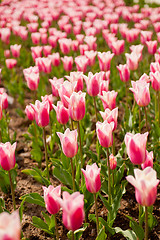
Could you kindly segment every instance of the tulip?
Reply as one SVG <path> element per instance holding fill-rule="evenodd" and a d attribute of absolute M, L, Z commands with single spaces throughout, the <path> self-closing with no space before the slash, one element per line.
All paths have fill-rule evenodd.
<path fill-rule="evenodd" d="M 123 53 L 124 52 L 125 42 L 124 40 L 116 40 L 118 41 L 113 41 L 111 44 L 111 46 L 112 50 L 115 55 L 119 55 Z"/>
<path fill-rule="evenodd" d="M 143 206 L 148 206 L 146 207 L 153 205 L 156 199 L 157 191 L 157 185 L 159 184 L 159 180 L 157 179 L 157 175 L 156 171 L 152 168 L 150 167 L 148 167 L 143 170 L 138 169 L 134 169 L 135 179 L 134 177 L 130 175 L 126 177 L 127 181 L 131 183 L 135 188 L 135 196 L 138 203 Z"/>
<path fill-rule="evenodd" d="M 57 134 L 60 139 L 62 147 L 63 153 L 69 158 L 70 158 L 74 157 L 77 153 L 78 149 L 77 138 L 77 130 L 70 131 L 69 128 L 67 128 L 64 133 L 65 134 L 63 134 L 59 132 L 57 132 Z"/>
<path fill-rule="evenodd" d="M 118 110 L 118 106 L 117 108 L 115 108 L 112 110 L 111 110 L 108 108 L 105 109 L 105 112 L 101 112 L 100 110 L 100 113 L 104 121 L 107 120 L 108 124 L 109 123 L 113 122 L 114 123 L 114 127 L 113 130 L 114 132 L 117 127 Z"/>
<path fill-rule="evenodd" d="M 113 170 L 116 168 L 117 164 L 117 159 L 112 153 L 109 157 L 109 159 L 110 169 Z"/>
<path fill-rule="evenodd" d="M 65 71 L 71 71 L 72 70 L 73 62 L 73 57 L 71 56 L 63 56 L 65 57 L 61 57 L 62 63 L 63 61 L 63 66 Z"/>
<path fill-rule="evenodd" d="M 49 104 L 49 110 L 50 112 L 53 108 L 52 103 L 53 105 L 53 99 L 52 94 L 49 95 L 41 96 L 42 102 L 43 102 L 47 101 Z"/>
<path fill-rule="evenodd" d="M 160 72 L 158 71 L 154 72 L 156 73 L 151 72 L 150 75 L 150 77 L 153 89 L 156 91 L 160 91 Z"/>
<path fill-rule="evenodd" d="M 135 188 L 135 196 L 137 201 L 140 205 L 145 206 L 145 239 L 147 240 L 148 238 L 148 208 L 146 207 L 153 205 L 156 199 L 157 193 L 157 187 L 159 183 L 159 181 L 157 178 L 157 174 L 156 172 L 153 168 L 149 167 L 148 167 L 143 170 L 138 169 L 134 169 L 134 171 L 135 179 L 134 177 L 130 175 L 126 177 L 127 181 L 131 183 Z"/>
<path fill-rule="evenodd" d="M 91 165 L 87 165 L 86 168 L 86 170 L 82 169 L 80 170 L 83 172 L 85 179 L 86 183 L 86 187 L 89 192 L 93 193 L 97 193 L 100 189 L 101 188 L 100 171 L 101 169 L 97 167 L 96 163 L 95 163 Z"/>
<path fill-rule="evenodd" d="M 58 200 L 61 196 L 61 185 L 58 186 L 54 188 L 51 184 L 48 188 L 43 186 L 42 189 L 43 187 L 44 195 L 44 199 L 46 208 L 49 213 L 54 215 L 58 213 L 60 209 L 60 205 Z"/>
<path fill-rule="evenodd" d="M 153 168 L 153 151 L 150 152 L 146 151 L 146 158 L 144 163 L 142 164 L 141 165 L 142 169 L 146 169 L 145 168 L 150 166 L 151 167 Z"/>
<path fill-rule="evenodd" d="M 98 95 L 102 101 L 104 109 L 109 108 L 111 110 L 113 110 L 116 106 L 116 99 L 118 92 L 116 92 L 113 90 L 111 91 L 106 92 L 104 91 L 103 91 L 101 96 L 100 94 Z"/>
<path fill-rule="evenodd" d="M 107 121 L 107 120 L 102 123 L 98 121 L 96 124 L 96 131 L 98 139 L 102 147 L 103 147 L 107 148 L 112 146 L 113 142 L 112 132 L 114 127 L 114 123 L 112 122 L 109 124 Z"/>
<path fill-rule="evenodd" d="M 16 66 L 17 62 L 17 60 L 15 59 L 7 59 L 5 60 L 7 68 L 10 69 L 14 68 Z"/>
<path fill-rule="evenodd" d="M 25 109 L 25 112 L 29 120 L 32 121 L 35 119 L 35 113 L 33 109 L 30 105 L 27 105 Z"/>
<path fill-rule="evenodd" d="M 60 47 L 61 52 L 66 55 L 67 54 L 70 52 L 71 44 L 72 44 L 72 40 L 71 39 L 63 38 L 58 40 Z"/>
<path fill-rule="evenodd" d="M 148 132 L 147 132 L 143 134 L 138 133 L 134 135 L 130 133 L 127 133 L 124 140 L 126 145 L 127 151 L 127 153 L 130 159 L 133 164 L 141 164 L 145 162 L 146 156 L 146 147 Z"/>
<path fill-rule="evenodd" d="M 70 230 L 74 231 L 80 228 L 84 219 L 85 214 L 84 211 L 84 195 L 80 194 L 79 192 L 75 192 L 72 194 L 71 195 L 67 192 L 63 192 L 63 200 L 60 201 L 63 212 L 63 217 L 62 215 L 63 223 L 68 230 Z"/>
<path fill-rule="evenodd" d="M 99 91 L 99 80 L 97 79 L 97 75 L 95 74 L 94 76 L 92 72 L 89 72 L 88 75 L 88 77 L 84 75 L 83 76 L 84 79 L 86 83 L 87 87 L 87 91 L 89 95 L 94 97 L 98 95 Z"/>
<path fill-rule="evenodd" d="M 48 101 L 42 102 L 41 102 L 38 100 L 36 100 L 35 105 L 31 104 L 31 105 L 35 112 L 35 119 L 38 126 L 43 127 L 47 126 L 49 123 L 49 103 Z"/>
<path fill-rule="evenodd" d="M 60 65 L 60 56 L 58 52 L 56 53 L 51 54 L 53 55 L 48 55 L 48 57 L 51 61 L 53 66 L 57 66 L 56 67 Z"/>
<path fill-rule="evenodd" d="M 1 143 L 0 144 L 0 164 L 3 169 L 7 171 L 8 171 L 8 172 L 10 183 L 11 188 L 12 198 L 14 209 L 15 211 L 16 207 L 15 198 L 13 184 L 10 171 L 12 169 L 15 167 L 16 160 L 15 159 L 15 151 L 17 143 L 15 143 L 12 145 L 11 146 L 10 142 L 6 142 L 5 144 Z"/>
<path fill-rule="evenodd" d="M 86 72 L 89 61 L 87 57 L 82 55 L 83 56 L 77 56 L 75 59 L 75 60 L 77 71 L 80 71 L 84 73 Z"/>
<path fill-rule="evenodd" d="M 52 79 L 49 79 L 50 84 L 51 82 L 52 92 L 53 96 L 58 97 L 59 95 L 59 89 L 62 84 L 63 84 L 64 80 L 64 78 L 57 79 L 55 76 L 52 81 Z"/>
<path fill-rule="evenodd" d="M 65 97 L 66 95 L 69 99 L 72 94 L 74 90 L 74 86 L 71 82 L 67 81 L 64 81 L 63 84 L 60 85 L 59 91 L 59 95 L 61 99 L 62 102 L 66 108 L 68 108 L 68 104 L 69 104 Z"/>
<path fill-rule="evenodd" d="M 97 47 L 96 40 L 97 38 L 93 36 L 86 36 L 84 39 L 85 43 L 86 42 L 88 46 L 88 50 L 94 50 L 95 51 Z"/>
<path fill-rule="evenodd" d="M 31 33 L 31 37 L 33 44 L 38 45 L 40 43 L 40 39 L 41 35 L 39 32 L 33 32 L 35 33 Z"/>
<path fill-rule="evenodd" d="M 132 45 L 130 48 L 131 52 L 135 52 L 138 56 L 139 53 L 141 56 L 139 60 L 141 61 L 142 59 L 142 52 L 144 47 L 145 46 L 140 44 L 138 45 Z"/>
<path fill-rule="evenodd" d="M 68 80 L 74 85 L 74 91 L 77 92 L 82 91 L 83 87 L 83 76 L 82 72 L 76 71 L 78 72 L 70 72 L 70 76 L 65 76 L 67 79 Z"/>
<path fill-rule="evenodd" d="M 110 63 L 114 55 L 114 53 L 112 53 L 109 51 L 107 52 L 102 52 L 104 53 L 98 52 L 98 57 L 100 69 L 102 71 L 106 71 L 110 70 Z"/>
<path fill-rule="evenodd" d="M 67 96 L 66 99 L 68 101 L 69 105 L 69 114 L 72 120 L 77 121 L 78 121 L 82 120 L 85 114 L 85 97 L 86 93 L 82 93 L 80 90 L 78 93 L 74 92 L 72 94 L 69 99 Z"/>
<path fill-rule="evenodd" d="M 127 64 L 130 70 L 136 70 L 138 68 L 138 64 L 140 60 L 141 56 L 141 55 L 139 52 L 137 55 L 137 53 L 133 51 L 131 54 L 125 53 L 126 58 L 127 60 Z"/>
<path fill-rule="evenodd" d="M 58 100 L 57 105 L 58 106 L 52 105 L 55 111 L 56 111 L 57 121 L 61 124 L 66 124 L 69 120 L 69 113 L 68 109 L 64 107 L 63 103 L 60 101 L 59 102 Z"/>
<path fill-rule="evenodd" d="M 147 82 L 141 80 L 137 81 L 131 81 L 132 87 L 133 88 L 129 88 L 134 94 L 135 101 L 136 101 L 139 106 L 147 106 L 150 102 L 150 96 L 149 87 L 149 83 L 145 83 Z"/>
<path fill-rule="evenodd" d="M 35 90 L 38 88 L 39 80 L 39 70 L 37 66 L 33 66 L 35 67 L 30 67 L 26 69 L 23 70 L 23 72 L 25 79 L 27 82 L 27 84 L 30 90 L 34 91 Z"/>
<path fill-rule="evenodd" d="M 152 62 L 150 65 L 150 71 L 154 73 L 157 71 L 160 71 L 160 64 L 157 62 Z"/>
<path fill-rule="evenodd" d="M 79 45 L 79 44 L 78 40 L 72 40 L 72 44 L 71 45 L 72 51 L 78 51 Z"/>
<path fill-rule="evenodd" d="M 121 65 L 117 66 L 117 68 L 119 72 L 121 81 L 124 82 L 125 82 L 129 81 L 130 77 L 130 72 L 129 68 L 127 64 L 123 65 L 119 64 Z"/>
<path fill-rule="evenodd" d="M 87 44 L 81 44 L 79 45 L 80 55 L 84 55 L 85 51 L 89 51 L 89 48 Z"/>
<path fill-rule="evenodd" d="M 97 52 L 93 50 L 89 50 L 91 51 L 85 51 L 84 53 L 85 55 L 88 59 L 89 60 L 88 63 L 89 66 L 93 66 L 95 63 L 95 58 L 97 54 Z"/>
<path fill-rule="evenodd" d="M 2 109 L 7 109 L 8 107 L 8 96 L 6 92 L 2 92 L 1 94 L 0 92 L 0 96 L 2 103 Z"/>
<path fill-rule="evenodd" d="M 10 47 L 12 54 L 13 57 L 17 58 L 21 55 L 20 54 L 21 45 L 20 45 L 14 44 L 16 45 L 11 45 Z"/>
<path fill-rule="evenodd" d="M 31 51 L 34 62 L 36 58 L 42 57 L 42 48 L 43 50 L 42 46 L 38 46 L 34 47 L 31 47 Z"/>
<path fill-rule="evenodd" d="M 48 39 L 48 43 L 53 47 L 51 48 L 55 48 L 57 45 L 57 36 L 49 36 Z"/>
<path fill-rule="evenodd" d="M 51 54 L 52 48 L 52 46 L 48 45 L 44 46 L 43 47 L 43 52 L 45 57 L 46 57 Z"/>
<path fill-rule="evenodd" d="M 146 44 L 148 48 L 148 52 L 153 55 L 156 53 L 157 49 L 157 41 L 156 40 L 154 41 L 146 41 Z"/>
<path fill-rule="evenodd" d="M 20 219 L 18 211 L 15 211 L 10 214 L 7 212 L 2 212 L 0 215 L 0 239 L 3 240 L 20 240 L 21 238 L 21 226 Z"/>
<path fill-rule="evenodd" d="M 141 31 L 140 35 L 141 33 L 140 39 L 142 44 L 145 44 L 147 40 L 148 41 L 151 41 L 152 36 L 153 32 L 149 31 Z"/>

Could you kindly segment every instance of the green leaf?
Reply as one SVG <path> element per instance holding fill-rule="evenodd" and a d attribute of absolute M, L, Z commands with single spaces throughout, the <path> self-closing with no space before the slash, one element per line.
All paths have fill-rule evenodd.
<path fill-rule="evenodd" d="M 69 174 L 66 170 L 62 168 L 57 166 L 57 168 L 56 166 L 53 170 L 53 175 L 61 182 L 66 185 L 71 187 L 72 189 L 72 179 L 71 174 Z"/>
<path fill-rule="evenodd" d="M 50 183 L 47 178 L 42 175 L 46 174 L 44 173 L 40 170 L 38 168 L 34 168 L 32 169 L 25 169 L 20 172 L 22 172 L 28 175 L 33 177 L 35 180 L 48 187 Z"/>
<path fill-rule="evenodd" d="M 121 164 L 123 165 L 118 169 L 119 170 L 115 172 L 115 184 L 116 186 L 119 182 L 120 183 L 121 180 L 124 174 L 124 170 L 125 164 Z"/>
<path fill-rule="evenodd" d="M 50 225 L 51 220 L 49 216 L 44 212 L 42 210 L 42 214 L 48 226 L 49 225 Z"/>
<path fill-rule="evenodd" d="M 105 206 L 109 212 L 113 210 L 112 209 L 107 200 L 99 193 L 99 196 Z"/>
<path fill-rule="evenodd" d="M 78 229 L 75 231 L 74 232 L 74 238 L 75 240 L 79 240 L 83 233 L 85 231 L 89 224 L 88 223 L 84 223 L 84 224 L 83 228 Z M 72 236 L 72 231 L 69 231 L 67 234 L 67 236 L 70 240 Z"/>
<path fill-rule="evenodd" d="M 130 224 L 131 229 L 132 228 L 139 240 L 143 240 L 144 238 L 144 231 L 142 227 L 136 222 L 133 220 L 131 220 L 129 226 Z"/>
<path fill-rule="evenodd" d="M 106 221 L 101 217 L 98 218 L 100 223 L 105 227 L 105 230 L 109 232 L 113 235 L 115 234 L 115 232 L 114 228 L 110 227 Z"/>
<path fill-rule="evenodd" d="M 158 223 L 158 222 L 155 216 L 153 215 L 151 214 L 153 213 L 148 213 L 148 226 L 150 229 L 151 231 Z"/>
<path fill-rule="evenodd" d="M 33 226 L 34 226 L 44 231 L 50 235 L 53 236 L 53 234 L 49 229 L 48 225 L 41 219 L 35 216 L 33 216 L 32 218 L 33 224 L 32 222 Z"/>
<path fill-rule="evenodd" d="M 43 197 L 41 196 L 37 193 L 29 193 L 31 194 L 27 194 L 20 197 L 20 199 L 25 201 L 26 202 L 39 205 L 43 207 L 45 207 L 45 203 Z"/>
<path fill-rule="evenodd" d="M 125 231 L 118 227 L 115 227 L 115 232 L 118 233 L 122 234 L 126 239 L 131 240 L 137 240 L 137 237 L 135 233 L 131 230 L 130 229 L 126 230 Z"/>
<path fill-rule="evenodd" d="M 97 236 L 96 240 L 106 240 L 107 235 L 106 235 L 105 231 L 105 227 L 102 227 L 99 232 L 98 236 Z"/>

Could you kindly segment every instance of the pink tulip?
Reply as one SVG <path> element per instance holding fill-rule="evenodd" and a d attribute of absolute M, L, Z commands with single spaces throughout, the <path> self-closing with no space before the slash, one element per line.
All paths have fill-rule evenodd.
<path fill-rule="evenodd" d="M 157 62 L 152 62 L 150 65 L 150 71 L 154 73 L 157 71 L 160 71 L 160 64 Z"/>
<path fill-rule="evenodd" d="M 145 46 L 140 44 L 138 45 L 134 45 L 130 46 L 130 48 L 131 52 L 135 52 L 138 56 L 139 53 L 141 56 L 139 60 L 141 61 L 142 59 L 142 52 L 144 47 Z"/>
<path fill-rule="evenodd" d="M 74 85 L 74 91 L 77 92 L 82 91 L 83 87 L 83 73 L 78 71 L 76 72 L 70 72 L 70 76 L 65 76 L 67 79 L 68 80 Z"/>
<path fill-rule="evenodd" d="M 36 58 L 42 57 L 42 48 L 43 50 L 42 46 L 38 46 L 34 47 L 31 47 L 31 51 L 34 62 Z"/>
<path fill-rule="evenodd" d="M 104 109 L 109 108 L 111 110 L 115 108 L 116 106 L 116 99 L 118 92 L 116 92 L 113 90 L 111 91 L 106 92 L 104 91 L 103 91 L 101 96 L 100 94 L 98 95 L 102 101 Z"/>
<path fill-rule="evenodd" d="M 154 41 L 146 41 L 146 44 L 148 48 L 148 52 L 153 55 L 156 53 L 157 49 L 157 41 L 156 40 Z"/>
<path fill-rule="evenodd" d="M 132 87 L 133 88 L 128 88 L 133 92 L 135 100 L 138 105 L 142 107 L 143 106 L 147 106 L 150 102 L 150 96 L 149 87 L 149 83 L 147 83 L 147 82 L 140 79 L 141 80 L 139 80 L 135 82 L 136 81 L 131 81 Z"/>
<path fill-rule="evenodd" d="M 16 161 L 15 158 L 15 151 L 17 143 L 14 143 L 12 146 L 10 142 L 6 142 L 4 145 L 4 143 L 0 143 L 0 164 L 3 169 L 7 171 L 8 171 L 14 168 L 15 166 Z"/>
<path fill-rule="evenodd" d="M 3 116 L 3 112 L 2 109 L 3 111 L 2 106 L 2 100 L 0 95 L 0 120 L 1 120 Z"/>
<path fill-rule="evenodd" d="M 64 80 L 64 78 L 57 79 L 55 76 L 52 81 L 52 79 L 49 79 L 50 84 L 51 82 L 52 92 L 53 96 L 54 96 L 58 97 L 59 95 L 59 89 L 62 84 L 63 84 Z"/>
<path fill-rule="evenodd" d="M 63 153 L 69 158 L 70 158 L 74 157 L 77 153 L 78 149 L 77 136 L 77 129 L 72 131 L 69 130 L 69 128 L 67 128 L 64 133 L 65 134 L 58 132 L 57 133 L 57 134 L 60 139 L 62 147 Z"/>
<path fill-rule="evenodd" d="M 158 71 L 154 72 L 156 73 L 151 72 L 150 75 L 150 77 L 153 89 L 156 91 L 160 91 L 160 72 Z"/>
<path fill-rule="evenodd" d="M 9 58 L 10 56 L 10 50 L 6 49 L 8 50 L 4 50 L 4 54 L 5 58 Z"/>
<path fill-rule="evenodd" d="M 118 41 L 113 41 L 111 44 L 111 46 L 112 50 L 115 55 L 119 55 L 123 53 L 124 52 L 125 42 L 124 40 L 116 40 Z"/>
<path fill-rule="evenodd" d="M 102 71 L 101 70 L 98 74 L 97 72 L 97 77 L 99 81 L 104 80 L 110 82 L 110 70 L 106 72 Z"/>
<path fill-rule="evenodd" d="M 11 45 L 10 47 L 12 54 L 13 57 L 17 58 L 21 55 L 20 54 L 21 45 L 20 45 L 14 44 L 16 45 Z"/>
<path fill-rule="evenodd" d="M 146 147 L 148 132 L 147 132 L 143 134 L 138 133 L 134 135 L 130 133 L 127 133 L 124 140 L 126 145 L 127 151 L 127 153 L 130 159 L 133 164 L 141 164 L 145 162 L 146 156 Z"/>
<path fill-rule="evenodd" d="M 97 54 L 97 52 L 92 50 L 88 51 L 85 51 L 84 53 L 85 55 L 88 59 L 88 64 L 89 66 L 93 66 L 95 63 L 95 58 Z"/>
<path fill-rule="evenodd" d="M 52 103 L 53 105 L 53 99 L 52 94 L 49 95 L 41 96 L 42 102 L 43 102 L 47 101 L 49 104 L 49 110 L 50 112 L 53 108 Z"/>
<path fill-rule="evenodd" d="M 134 177 L 130 175 L 126 177 L 127 181 L 131 183 L 135 188 L 135 196 L 138 203 L 143 206 L 149 206 L 153 205 L 156 199 L 157 193 L 157 185 L 159 184 L 159 180 L 157 179 L 157 175 L 156 171 L 152 168 L 150 167 L 148 167 L 143 170 L 138 169 L 134 169 L 134 171 L 135 179 Z"/>
<path fill-rule="evenodd" d="M 43 44 L 47 44 L 48 42 L 48 37 L 47 33 L 40 33 L 40 37 L 42 45 Z"/>
<path fill-rule="evenodd" d="M 141 168 L 144 169 L 147 167 L 149 167 L 149 166 L 153 168 L 153 151 L 149 152 L 146 150 L 146 158 L 144 163 L 142 165 L 141 163 Z"/>
<path fill-rule="evenodd" d="M 100 69 L 102 71 L 106 71 L 110 70 L 110 64 L 112 57 L 113 59 L 114 53 L 112 53 L 109 51 L 107 52 L 102 52 L 104 53 L 98 52 L 98 57 Z"/>
<path fill-rule="evenodd" d="M 30 90 L 34 91 L 35 90 L 38 88 L 39 80 L 39 70 L 37 66 L 33 66 L 35 67 L 30 67 L 26 69 L 23 70 L 23 72 L 25 79 L 27 82 L 27 84 Z"/>
<path fill-rule="evenodd" d="M 68 109 L 64 107 L 63 103 L 60 101 L 59 102 L 58 100 L 57 105 L 58 106 L 52 105 L 55 111 L 56 111 L 57 121 L 61 124 L 66 124 L 69 120 L 69 111 Z"/>
<path fill-rule="evenodd" d="M 85 114 L 85 97 L 86 93 L 82 93 L 80 90 L 78 93 L 74 92 L 72 94 L 70 97 L 71 98 L 65 97 L 68 102 L 69 106 L 69 114 L 72 120 L 77 121 L 79 121 L 83 119 Z"/>
<path fill-rule="evenodd" d="M 86 36 L 84 39 L 84 40 L 87 44 L 88 46 L 88 50 L 92 50 L 96 51 L 97 46 L 96 41 L 97 38 L 93 36 Z"/>
<path fill-rule="evenodd" d="M 43 52 L 45 57 L 46 57 L 51 54 L 52 48 L 53 47 L 49 45 L 45 45 L 44 47 L 43 45 Z"/>
<path fill-rule="evenodd" d="M 27 24 L 27 27 L 30 33 L 31 32 L 34 33 L 32 32 L 37 32 L 38 28 L 38 23 L 34 22 Z"/>
<path fill-rule="evenodd" d="M 113 130 L 114 132 L 117 127 L 118 110 L 118 106 L 117 108 L 115 108 L 112 110 L 111 110 L 108 108 L 105 109 L 105 112 L 101 112 L 100 110 L 100 113 L 104 121 L 105 121 L 105 120 L 109 123 L 113 122 L 114 123 L 114 127 Z"/>
<path fill-rule="evenodd" d="M 48 39 L 48 43 L 53 47 L 51 48 L 55 48 L 57 45 L 57 36 L 49 36 Z"/>
<path fill-rule="evenodd" d="M 148 41 L 151 41 L 153 32 L 149 31 L 141 31 L 140 35 L 141 33 L 140 39 L 142 44 L 145 44 L 147 40 Z"/>
<path fill-rule="evenodd" d="M 71 56 L 63 56 L 65 57 L 61 57 L 62 63 L 63 61 L 63 66 L 65 71 L 71 71 L 72 70 L 73 62 L 73 57 Z"/>
<path fill-rule="evenodd" d="M 7 44 L 9 44 L 10 40 L 11 30 L 8 28 L 1 28 L 1 32 L 0 36 L 2 41 Z"/>
<path fill-rule="evenodd" d="M 89 72 L 88 74 L 88 78 L 86 75 L 83 75 L 83 77 L 86 83 L 87 87 L 87 91 L 90 96 L 97 96 L 99 92 L 100 87 L 99 84 L 99 80 L 97 79 L 97 75 L 95 74 L 94 76 L 92 72 Z"/>
<path fill-rule="evenodd" d="M 102 123 L 98 121 L 96 124 L 96 130 L 97 136 L 101 146 L 106 148 L 111 147 L 113 143 L 113 139 L 112 132 L 114 127 L 114 123 L 112 121 L 110 124 L 106 121 L 105 121 Z"/>
<path fill-rule="evenodd" d="M 131 54 L 125 53 L 126 58 L 127 60 L 127 64 L 130 70 L 137 70 L 139 61 L 140 61 L 141 54 L 139 53 L 138 55 L 137 53 L 133 51 Z"/>
<path fill-rule="evenodd" d="M 64 226 L 69 230 L 75 231 L 76 230 L 80 228 L 83 222 L 85 214 L 84 211 L 84 195 L 80 194 L 79 192 L 75 192 L 72 194 L 71 195 L 67 192 L 63 192 L 63 200 L 60 201 L 61 206 L 63 211 L 63 215 L 62 217 Z"/>
<path fill-rule="evenodd" d="M 42 102 L 41 102 L 38 100 L 36 100 L 35 105 L 31 104 L 31 105 L 33 108 L 35 112 L 35 119 L 38 126 L 43 127 L 47 126 L 49 123 L 49 103 L 48 101 Z"/>
<path fill-rule="evenodd" d="M 53 55 L 48 55 L 48 57 L 51 61 L 53 66 L 57 66 L 56 67 L 60 65 L 60 56 L 58 52 L 56 53 L 51 54 Z"/>
<path fill-rule="evenodd" d="M 98 168 L 96 163 L 95 163 L 91 165 L 87 165 L 86 168 L 86 170 L 82 169 L 81 170 L 83 173 L 85 178 L 86 186 L 87 190 L 92 193 L 96 193 L 100 190 L 101 186 L 101 182 L 100 175 L 101 168 Z"/>
<path fill-rule="evenodd" d="M 83 56 L 77 56 L 75 59 L 75 60 L 77 71 L 80 71 L 84 73 L 86 72 L 89 61 L 87 57 L 82 55 Z"/>
<path fill-rule="evenodd" d="M 77 41 L 78 39 L 79 44 L 82 44 L 85 36 L 83 34 L 80 34 L 76 35 L 76 37 Z"/>
<path fill-rule="evenodd" d="M 117 68 L 119 72 L 121 81 L 124 82 L 125 82 L 129 81 L 130 77 L 130 72 L 129 68 L 127 64 L 121 65 L 121 63 L 118 67 L 117 65 Z"/>
<path fill-rule="evenodd" d="M 20 240 L 21 238 L 21 226 L 19 214 L 18 210 L 16 211 L 15 211 L 10 214 L 7 212 L 2 212 L 0 215 L 0 239 L 3 240 Z"/>
<path fill-rule="evenodd" d="M 60 209 L 60 205 L 59 201 L 58 201 L 61 196 L 61 185 L 58 186 L 54 188 L 52 185 L 48 185 L 50 186 L 48 188 L 44 186 L 42 187 L 44 192 L 44 199 L 46 208 L 49 213 L 54 215 L 58 213 Z"/>
<path fill-rule="evenodd" d="M 8 107 L 8 96 L 6 92 L 2 92 L 2 94 L 0 91 L 0 96 L 2 103 L 1 101 L 2 105 L 2 109 L 7 109 Z"/>
<path fill-rule="evenodd" d="M 70 52 L 72 41 L 71 39 L 63 38 L 62 38 L 58 40 L 60 47 L 61 52 L 66 55 L 67 54 Z"/>
<path fill-rule="evenodd" d="M 99 86 L 100 90 L 99 91 L 100 95 L 102 95 L 102 92 L 105 91 L 107 92 L 109 89 L 109 81 L 103 80 L 99 80 Z M 99 78 L 99 76 L 96 77 Z"/>
<path fill-rule="evenodd" d="M 110 169 L 113 170 L 116 168 L 117 164 L 117 159 L 112 153 L 109 157 L 109 159 Z"/>
<path fill-rule="evenodd" d="M 31 37 L 33 44 L 38 45 L 40 43 L 40 39 L 41 35 L 39 32 L 33 32 L 35 33 L 31 33 Z"/>
<path fill-rule="evenodd" d="M 62 83 L 59 89 L 59 95 L 63 104 L 64 104 L 64 106 L 68 108 L 68 102 L 65 97 L 66 95 L 69 99 L 72 94 L 74 90 L 74 86 L 71 82 L 67 81 L 64 81 L 63 84 Z"/>
<path fill-rule="evenodd" d="M 79 43 L 78 40 L 72 40 L 72 44 L 71 45 L 72 51 L 78 51 L 79 47 Z"/>
<path fill-rule="evenodd" d="M 14 68 L 16 66 L 17 62 L 17 60 L 15 59 L 7 59 L 5 60 L 7 68 L 10 69 Z"/>
<path fill-rule="evenodd" d="M 41 58 L 40 59 L 40 64 L 43 72 L 48 73 L 52 72 L 51 71 L 51 60 L 48 58 L 43 58 L 45 57 Z M 36 61 L 38 59 L 37 57 Z"/>
<path fill-rule="evenodd" d="M 81 44 L 79 45 L 80 55 L 84 55 L 85 51 L 89 51 L 89 48 L 87 44 Z"/>
<path fill-rule="evenodd" d="M 35 113 L 33 109 L 30 105 L 27 105 L 25 109 L 25 112 L 29 120 L 32 121 L 35 119 Z"/>

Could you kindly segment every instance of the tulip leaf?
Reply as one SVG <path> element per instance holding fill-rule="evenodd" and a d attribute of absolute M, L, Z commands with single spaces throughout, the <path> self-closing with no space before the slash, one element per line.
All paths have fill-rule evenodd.
<path fill-rule="evenodd" d="M 50 183 L 43 175 L 45 175 L 45 173 L 44 173 L 40 170 L 38 168 L 34 168 L 32 169 L 25 169 L 20 172 L 22 172 L 28 175 L 33 177 L 35 180 L 48 187 Z"/>
<path fill-rule="evenodd" d="M 74 232 L 74 238 L 75 240 L 79 240 L 81 237 L 83 233 L 89 225 L 88 223 L 84 223 L 84 224 L 83 228 L 78 229 L 75 231 Z M 70 231 L 67 233 L 67 237 L 70 239 L 72 239 L 72 231 Z"/>
<path fill-rule="evenodd" d="M 135 233 L 133 233 L 135 232 L 129 229 L 124 231 L 125 230 L 123 230 L 119 227 L 115 227 L 115 232 L 118 233 L 122 234 L 127 240 L 137 240 L 137 237 Z"/>
<path fill-rule="evenodd" d="M 61 167 L 58 166 L 53 169 L 53 174 L 59 181 L 68 186 L 72 188 L 72 178 L 70 174 L 64 169 Z"/>
<path fill-rule="evenodd" d="M 96 240 L 106 240 L 107 235 L 106 235 L 105 231 L 105 227 L 102 227 L 99 232 L 97 237 Z"/>
<path fill-rule="evenodd" d="M 32 222 L 33 226 L 34 226 L 41 229 L 42 230 L 52 236 L 53 236 L 53 232 L 50 231 L 48 226 L 42 219 L 35 216 L 32 217 L 33 224 Z"/>
<path fill-rule="evenodd" d="M 139 240 L 143 240 L 144 238 L 144 231 L 142 227 L 136 222 L 132 219 L 130 222 L 130 224 L 129 224 L 131 228 L 132 228 L 136 235 Z"/>
<path fill-rule="evenodd" d="M 45 207 L 45 205 L 43 197 L 41 196 L 37 193 L 29 193 L 31 194 L 27 194 L 20 197 L 21 200 L 25 200 L 23 201 L 26 202 L 39 205 L 43 207 Z"/>

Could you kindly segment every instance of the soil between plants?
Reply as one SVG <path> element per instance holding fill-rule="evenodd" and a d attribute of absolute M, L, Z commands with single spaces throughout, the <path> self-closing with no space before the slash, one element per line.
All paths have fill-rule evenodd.
<path fill-rule="evenodd" d="M 34 180 L 33 178 L 21 172 L 23 169 L 30 168 L 37 166 L 37 163 L 31 159 L 31 154 L 30 156 L 31 149 L 30 144 L 26 144 L 26 141 L 23 135 L 26 133 L 30 122 L 27 117 L 23 118 L 19 116 L 16 112 L 16 108 L 22 108 L 15 99 L 13 104 L 9 106 L 8 110 L 10 118 L 10 123 L 9 128 L 11 139 L 15 130 L 17 133 L 17 146 L 16 161 L 18 165 L 17 176 L 17 186 L 15 191 L 16 199 L 16 205 L 18 210 L 21 202 L 19 198 L 24 195 L 29 193 L 36 192 L 42 196 L 43 194 L 42 185 Z M 113 227 L 120 227 L 124 230 L 129 229 L 129 221 L 125 215 L 128 215 L 132 217 L 136 220 L 138 219 L 138 205 L 135 199 L 135 192 L 133 187 L 129 183 L 121 201 L 121 206 L 119 210 L 115 221 Z M 41 211 L 45 211 L 45 209 L 39 206 L 32 204 L 26 203 L 24 209 L 23 217 L 22 222 L 22 230 L 25 238 L 32 240 L 40 240 L 51 239 L 50 236 L 39 229 L 35 228 L 32 224 L 32 217 L 35 216 L 43 218 Z M 152 240 L 152 239 L 156 240 L 160 239 L 160 187 L 159 185 L 157 199 L 154 205 L 154 209 L 153 214 L 155 215 L 158 222 L 157 226 L 149 234 L 149 239 Z M 82 239 L 91 240 L 96 239 L 96 226 L 94 222 L 90 222 L 89 226 L 83 234 Z M 57 217 L 60 239 L 65 240 L 67 239 L 67 231 L 62 223 L 62 212 L 60 211 Z M 4 198 L 6 204 L 6 208 L 11 212 L 13 211 L 11 195 L 10 194 L 6 195 L 0 191 L 0 195 Z M 98 199 L 98 210 L 99 216 L 103 217 L 106 221 L 107 217 L 107 209 L 103 205 L 100 199 Z M 126 239 L 120 234 L 116 234 L 110 238 L 116 240 Z M 51 180 L 53 185 L 56 186 L 61 183 L 52 176 Z M 118 131 L 121 129 L 118 129 L 115 135 L 116 137 L 116 146 L 119 147 L 120 145 L 120 141 L 118 138 Z M 32 101 L 27 93 L 25 101 L 25 106 Z M 121 109 L 119 113 L 119 124 L 123 118 L 123 109 Z M 90 213 L 94 213 L 94 206 L 90 209 Z M 42 168 L 45 167 L 44 159 L 42 162 Z"/>

